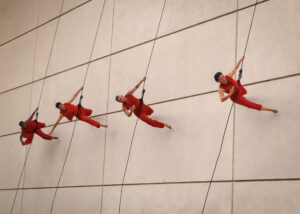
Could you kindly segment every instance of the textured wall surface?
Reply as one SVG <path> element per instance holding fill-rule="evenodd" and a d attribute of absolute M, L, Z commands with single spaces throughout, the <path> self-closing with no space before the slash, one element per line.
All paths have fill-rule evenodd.
<path fill-rule="evenodd" d="M 26 119 L 36 107 L 41 95 L 39 120 L 47 124 L 45 132 L 50 130 L 59 114 L 54 105 L 57 101 L 67 101 L 82 84 L 87 70 L 83 105 L 93 109 L 93 117 L 100 122 L 110 124 L 108 129 L 98 129 L 80 121 L 76 123 L 74 134 L 53 207 L 53 213 L 58 214 L 117 214 L 122 180 L 135 123 L 135 116 L 128 118 L 121 111 L 121 105 L 114 100 L 115 95 L 125 93 L 135 85 L 145 74 L 165 0 L 0 0 L 0 122 L 0 214 L 10 213 L 18 182 L 29 146 L 21 146 L 19 141 L 20 129 L 17 122 Z M 167 0 L 149 68 L 146 85 L 145 103 L 150 104 L 155 111 L 153 118 L 170 123 L 174 129 L 156 129 L 140 121 L 135 134 L 123 190 L 121 214 L 201 214 L 205 196 L 214 167 L 231 102 L 220 103 L 217 90 L 218 86 L 212 77 L 216 71 L 229 72 L 243 53 L 254 7 L 256 0 Z M 241 106 L 235 106 L 231 115 L 220 158 L 207 202 L 205 214 L 300 214 L 300 92 L 299 88 L 300 76 L 300 0 L 265 0 L 258 3 L 245 61 L 243 81 L 248 91 L 247 97 L 256 102 L 279 109 L 279 114 L 251 110 Z M 14 207 L 14 214 L 48 214 L 70 143 L 75 123 L 63 119 L 54 132 L 58 140 L 46 141 L 35 135 Z M 142 93 L 140 88 L 136 93 L 137 98 Z M 101 16 L 98 34 L 95 33 Z"/>

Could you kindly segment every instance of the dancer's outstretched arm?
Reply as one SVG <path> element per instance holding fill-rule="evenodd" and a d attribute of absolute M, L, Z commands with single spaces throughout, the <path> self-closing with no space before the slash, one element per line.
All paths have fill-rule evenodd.
<path fill-rule="evenodd" d="M 128 94 L 133 94 L 139 87 L 146 79 L 146 75 L 135 87 L 128 92 Z"/>
<path fill-rule="evenodd" d="M 68 102 L 68 103 L 72 103 L 76 98 L 79 94 L 82 89 L 83 91 L 83 85 L 72 97 Z"/>
<path fill-rule="evenodd" d="M 38 106 L 27 120 L 30 121 L 32 121 L 33 118 L 35 113 L 37 112 L 38 108 Z"/>
<path fill-rule="evenodd" d="M 228 76 L 233 77 L 234 73 L 235 74 L 239 67 L 242 61 L 244 60 L 245 56 L 243 56 L 238 62 L 234 68 L 231 72 L 227 74 Z"/>

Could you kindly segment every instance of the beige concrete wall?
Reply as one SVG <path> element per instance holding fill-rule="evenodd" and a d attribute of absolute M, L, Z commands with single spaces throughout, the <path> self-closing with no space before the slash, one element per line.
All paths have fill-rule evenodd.
<path fill-rule="evenodd" d="M 231 102 L 220 103 L 217 92 L 218 86 L 212 78 L 216 71 L 229 72 L 244 49 L 255 0 L 167 0 L 147 77 L 145 101 L 155 110 L 153 118 L 170 123 L 174 130 L 153 128 L 142 122 L 138 122 L 123 191 L 122 214 L 192 214 L 201 213 L 205 196 L 217 156 Z M 279 109 L 279 114 L 254 111 L 241 106 L 236 106 L 230 119 L 220 159 L 208 199 L 205 213 L 216 214 L 295 214 L 300 212 L 300 177 L 299 166 L 300 148 L 299 144 L 300 110 L 299 73 L 300 4 L 298 0 L 269 0 L 259 1 L 245 61 L 243 81 L 248 91 L 247 97 L 256 102 Z M 62 0 L 1 0 L 0 5 L 0 121 L 0 213 L 9 213 L 27 149 L 19 144 L 19 121 L 26 119 L 37 105 L 44 79 L 44 90 L 41 98 L 39 119 L 49 125 L 44 131 L 49 131 L 59 115 L 54 102 L 67 100 L 82 84 L 93 45 L 96 30 L 104 0 L 65 0 L 61 15 L 59 14 Z M 145 74 L 164 0 L 114 0 L 106 0 L 103 14 L 85 85 L 83 105 L 93 109 L 93 118 L 102 123 L 109 122 L 109 129 L 98 129 L 80 121 L 76 125 L 73 140 L 57 194 L 53 214 L 75 214 L 90 213 L 117 214 L 122 180 L 135 121 L 134 117 L 128 118 L 121 111 L 121 105 L 114 101 L 115 94 L 127 93 Z M 29 156 L 14 209 L 14 214 L 49 214 L 52 200 L 71 138 L 74 123 L 64 119 L 53 133 L 61 139 L 49 142 L 35 136 Z M 47 67 L 58 18 L 60 19 L 47 74 Z M 135 95 L 140 96 L 140 88 Z"/>

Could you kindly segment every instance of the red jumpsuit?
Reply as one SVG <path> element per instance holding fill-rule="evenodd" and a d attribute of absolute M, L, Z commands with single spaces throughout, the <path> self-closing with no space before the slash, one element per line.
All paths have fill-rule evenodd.
<path fill-rule="evenodd" d="M 153 113 L 153 109 L 150 107 L 144 104 L 140 105 L 140 100 L 130 94 L 126 94 L 125 96 L 128 100 L 128 102 L 127 103 L 123 103 L 123 107 L 129 110 L 134 104 L 135 106 L 134 114 L 140 119 L 153 127 L 164 128 L 164 123 L 154 120 L 148 117 L 150 115 Z"/>
<path fill-rule="evenodd" d="M 99 122 L 92 119 L 88 117 L 88 116 L 92 114 L 92 110 L 91 109 L 87 109 L 81 106 L 81 107 L 78 112 L 78 105 L 75 106 L 75 105 L 68 103 L 64 103 L 65 110 L 64 111 L 60 110 L 60 114 L 64 116 L 69 120 L 72 120 L 73 118 L 73 116 L 75 116 L 80 120 L 84 121 L 92 125 L 93 126 L 100 127 L 100 123 Z"/>
<path fill-rule="evenodd" d="M 34 121 L 30 121 L 26 120 L 25 123 L 27 124 L 27 128 L 21 128 L 23 133 L 23 137 L 26 138 L 25 142 L 21 144 L 23 145 L 26 145 L 31 144 L 32 141 L 34 136 L 34 133 L 38 134 L 38 135 L 44 139 L 48 140 L 52 140 L 52 136 L 46 134 L 41 131 L 41 128 L 45 127 L 45 123 L 42 123 Z"/>
<path fill-rule="evenodd" d="M 231 96 L 230 99 L 234 102 L 236 103 L 253 109 L 260 110 L 262 109 L 262 105 L 261 104 L 257 104 L 253 102 L 250 101 L 243 96 L 246 94 L 247 94 L 247 90 L 240 84 L 241 85 L 238 85 L 238 81 L 231 78 L 230 76 L 226 75 L 225 77 L 227 81 L 227 85 L 220 84 L 219 88 L 220 88 L 224 89 L 226 93 L 230 93 L 231 88 L 234 87 L 234 92 Z"/>

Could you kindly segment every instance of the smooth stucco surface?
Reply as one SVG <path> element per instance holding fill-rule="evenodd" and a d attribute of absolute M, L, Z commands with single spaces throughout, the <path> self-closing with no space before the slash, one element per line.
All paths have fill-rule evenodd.
<path fill-rule="evenodd" d="M 49 132 L 59 114 L 54 103 L 67 101 L 82 84 L 90 55 L 92 59 L 85 82 L 83 106 L 93 109 L 94 120 L 110 125 L 108 129 L 93 127 L 81 121 L 77 122 L 71 146 L 54 205 L 53 214 L 79 214 L 88 213 L 117 214 L 122 180 L 136 117 L 127 118 L 121 111 L 121 105 L 113 100 L 117 94 L 125 94 L 145 75 L 164 0 L 114 0 L 106 0 L 99 31 L 96 37 L 94 51 L 91 55 L 96 30 L 104 0 L 65 0 L 60 19 L 47 73 L 46 71 L 62 0 L 0 0 L 0 157 L 0 214 L 9 213 L 20 174 L 22 169 L 27 148 L 20 145 L 18 122 L 27 118 L 37 105 L 45 76 L 44 89 L 41 97 L 39 120 L 49 125 L 43 131 Z M 220 103 L 213 75 L 218 71 L 229 72 L 241 56 L 244 49 L 255 0 L 167 0 L 150 65 L 146 85 L 145 103 L 150 104 L 154 111 L 152 118 L 171 124 L 174 129 L 157 129 L 139 121 L 135 135 L 123 191 L 122 214 L 197 214 L 201 212 L 205 196 L 217 156 L 231 102 Z M 230 118 L 222 152 L 208 199 L 205 214 L 300 214 L 300 174 L 299 170 L 300 144 L 300 101 L 299 82 L 300 0 L 267 0 L 258 5 L 244 65 L 243 81 L 248 91 L 246 97 L 255 102 L 279 109 L 279 114 L 260 112 L 236 105 Z M 18 192 L 13 214 L 49 214 L 54 193 L 66 155 L 75 123 L 63 119 L 54 132 L 59 140 L 47 141 L 35 136 L 20 187 L 25 189 Z M 141 93 L 141 87 L 136 93 L 137 98 Z"/>

